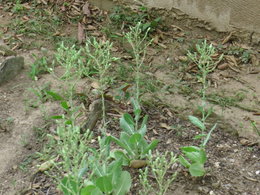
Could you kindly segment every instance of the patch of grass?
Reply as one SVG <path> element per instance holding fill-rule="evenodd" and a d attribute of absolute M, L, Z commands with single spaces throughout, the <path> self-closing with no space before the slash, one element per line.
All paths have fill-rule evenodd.
<path fill-rule="evenodd" d="M 37 108 L 43 103 L 47 102 L 50 98 L 50 97 L 47 92 L 48 91 L 50 90 L 50 83 L 46 83 L 46 84 L 40 87 L 37 86 L 33 88 L 29 88 L 28 91 L 28 96 L 25 100 L 25 103 L 26 107 Z M 34 95 L 34 97 L 28 97 L 32 95 Z"/>
<path fill-rule="evenodd" d="M 48 58 L 45 56 L 41 57 L 37 57 L 37 56 L 33 54 L 34 59 L 35 59 L 34 63 L 31 64 L 31 68 L 29 73 L 28 73 L 30 78 L 35 81 L 38 80 L 38 77 L 40 74 L 49 73 L 53 71 L 53 68 L 50 67 L 50 62 L 48 62 Z"/>
<path fill-rule="evenodd" d="M 233 96 L 229 96 L 221 95 L 217 93 L 209 94 L 207 96 L 207 100 L 212 102 L 212 103 L 220 105 L 221 107 L 236 106 L 236 104 L 242 101 L 246 98 L 246 94 L 242 92 L 238 92 Z"/>
<path fill-rule="evenodd" d="M 151 16 L 148 11 L 148 8 L 147 8 L 143 6 L 139 7 L 139 10 L 135 12 L 129 8 L 124 7 L 120 6 L 116 6 L 113 10 L 113 12 L 110 16 L 110 18 L 113 23 L 114 24 L 121 28 L 128 28 L 132 26 L 134 26 L 140 22 L 141 23 L 140 28 L 142 33 L 147 33 L 145 32 L 149 29 L 151 30 L 148 32 L 153 32 L 158 26 L 161 22 L 161 18 L 159 17 L 155 18 Z"/>
<path fill-rule="evenodd" d="M 42 39 L 48 40 L 52 39 L 54 33 L 58 31 L 59 27 L 63 24 L 63 21 L 56 15 L 52 15 L 44 9 L 40 9 L 35 7 L 30 8 L 32 9 L 27 10 L 22 14 L 18 15 L 13 19 L 9 28 L 17 34 L 23 34 L 23 35 L 28 37 L 35 38 L 38 36 L 42 36 Z M 30 19 L 26 20 L 22 18 L 24 15 Z"/>
<path fill-rule="evenodd" d="M 233 55 L 241 60 L 242 63 L 246 64 L 250 62 L 251 58 L 252 51 L 251 50 L 242 48 L 238 46 L 232 46 L 230 47 L 229 47 L 224 50 L 224 54 L 229 55 Z"/>

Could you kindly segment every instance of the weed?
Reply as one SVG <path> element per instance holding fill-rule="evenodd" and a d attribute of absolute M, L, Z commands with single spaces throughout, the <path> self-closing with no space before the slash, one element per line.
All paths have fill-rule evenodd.
<path fill-rule="evenodd" d="M 228 96 L 216 94 L 217 93 L 210 94 L 207 96 L 207 100 L 211 101 L 211 102 L 219 105 L 223 107 L 233 106 L 237 106 L 235 105 L 245 99 L 246 96 L 245 93 L 241 92 L 237 92 L 234 96 Z"/>
<path fill-rule="evenodd" d="M 205 124 L 206 120 L 211 114 L 213 111 L 212 107 L 206 110 L 206 91 L 208 86 L 207 79 L 207 75 L 215 69 L 217 63 L 211 58 L 215 53 L 215 49 L 212 44 L 208 45 L 206 40 L 199 44 L 196 45 L 196 51 L 192 53 L 188 50 L 188 56 L 198 67 L 200 72 L 199 79 L 202 84 L 201 95 L 202 93 L 202 102 L 201 106 L 198 106 L 198 110 L 200 111 L 202 115 L 201 119 L 194 116 L 189 116 L 190 122 L 201 130 L 200 134 L 194 137 L 194 139 L 202 139 L 201 143 L 199 147 L 191 146 L 181 147 L 181 150 L 184 155 L 179 155 L 179 161 L 184 167 L 188 168 L 191 175 L 194 176 L 203 176 L 205 173 L 204 165 L 207 159 L 205 149 L 206 145 L 210 138 L 212 132 L 216 128 L 217 124 L 215 124 L 207 134 L 204 133 L 207 128 Z M 218 60 L 221 60 L 223 56 L 220 56 Z"/>
<path fill-rule="evenodd" d="M 103 133 L 105 133 L 106 120 L 105 111 L 105 100 L 104 96 L 105 90 L 110 82 L 111 78 L 108 74 L 108 72 L 113 62 L 114 62 L 120 59 L 119 58 L 113 57 L 112 58 L 111 51 L 113 44 L 108 41 L 102 42 L 104 41 L 97 41 L 94 37 L 93 40 L 88 39 L 86 42 L 85 53 L 86 51 L 87 61 L 87 67 L 93 66 L 94 72 L 92 72 L 96 74 L 99 76 L 98 81 L 99 79 L 100 86 L 98 89 L 100 94 L 102 98 L 103 128 Z"/>
<path fill-rule="evenodd" d="M 260 130 L 257 126 L 255 121 L 251 121 L 251 125 L 255 131 L 258 136 L 260 136 Z"/>
<path fill-rule="evenodd" d="M 16 1 L 12 9 L 13 14 L 14 13 L 18 13 L 24 10 L 24 8 L 22 4 L 21 5 L 21 0 L 16 0 Z"/>
<path fill-rule="evenodd" d="M 134 118 L 129 114 L 127 113 L 123 115 L 120 119 L 120 127 L 122 128 L 123 132 L 121 132 L 120 137 L 119 139 L 115 137 L 111 136 L 107 137 L 121 147 L 125 151 L 117 150 L 114 152 L 114 156 L 117 156 L 117 158 L 121 156 L 125 161 L 127 165 L 133 160 L 143 159 L 147 157 L 148 153 L 156 147 L 159 141 L 157 140 L 153 140 L 149 145 L 147 142 L 145 138 L 144 137 L 147 130 L 147 126 L 146 125 L 148 117 L 149 116 L 145 116 L 142 121 L 141 125 L 139 125 L 139 122 L 141 114 L 141 110 L 138 102 L 133 99 L 132 98 L 132 102 L 134 109 L 134 113 L 135 117 Z"/>
<path fill-rule="evenodd" d="M 148 29 L 146 30 L 144 35 L 142 37 L 141 34 L 141 24 L 139 21 L 136 26 L 132 27 L 130 27 L 130 31 L 129 32 L 125 34 L 125 36 L 132 48 L 135 62 L 135 64 L 133 67 L 133 68 L 135 72 L 135 81 L 136 85 L 135 90 L 135 97 L 138 102 L 139 102 L 140 90 L 140 73 L 141 69 L 144 64 L 144 62 L 146 55 L 146 51 L 147 47 L 151 44 L 152 40 L 146 41 L 147 36 L 150 29 Z"/>
<path fill-rule="evenodd" d="M 149 168 L 147 166 L 144 171 L 140 170 L 140 174 L 139 178 L 143 188 L 139 193 L 140 194 L 148 194 L 154 190 L 150 184 L 149 185 L 148 174 L 148 169 L 150 168 L 153 176 L 155 179 L 157 183 L 159 190 L 158 195 L 165 195 L 171 183 L 173 182 L 177 175 L 177 172 L 173 173 L 169 176 L 167 176 L 167 172 L 174 166 L 175 166 L 178 160 L 176 156 L 171 152 L 166 151 L 165 153 L 161 154 L 157 151 L 156 150 L 156 154 L 154 158 L 151 153 L 148 155 L 149 163 Z"/>
<path fill-rule="evenodd" d="M 147 8 L 143 6 L 139 7 L 139 8 L 138 12 L 134 12 L 127 8 L 122 7 L 120 6 L 116 6 L 113 11 L 113 12 L 110 16 L 111 21 L 118 26 L 122 28 L 123 27 L 130 28 L 138 23 L 140 23 L 140 28 L 142 33 L 146 33 L 147 30 L 150 29 L 149 33 L 150 32 L 154 31 L 157 28 L 161 21 L 161 18 L 159 17 L 153 19 L 148 12 L 148 10 Z"/>
<path fill-rule="evenodd" d="M 44 57 L 38 57 L 35 55 L 33 55 L 33 56 L 35 60 L 35 62 L 31 65 L 31 69 L 30 70 L 29 75 L 31 79 L 36 81 L 37 80 L 39 75 L 45 73 L 54 71 L 53 70 L 53 68 L 50 68 L 49 65 L 47 58 L 48 57 L 42 56 Z"/>
<path fill-rule="evenodd" d="M 89 74 L 89 70 L 87 66 L 86 68 L 84 65 L 82 54 L 82 49 L 77 50 L 75 45 L 73 45 L 70 47 L 66 47 L 63 42 L 59 45 L 59 47 L 56 52 L 55 55 L 55 59 L 57 63 L 63 67 L 65 71 L 62 76 L 59 77 L 64 80 L 68 80 L 77 77 L 75 78 L 79 78 L 83 75 L 87 75 Z"/>
<path fill-rule="evenodd" d="M 44 103 L 48 101 L 49 97 L 47 93 L 50 89 L 50 83 L 48 83 L 40 87 L 37 86 L 33 88 L 29 88 L 28 91 L 29 92 L 33 93 L 34 94 L 36 98 L 30 98 L 25 100 L 26 105 L 30 107 L 37 108 L 42 103 Z"/>
<path fill-rule="evenodd" d="M 228 55 L 233 55 L 239 58 L 242 62 L 246 64 L 250 62 L 251 58 L 251 55 L 252 51 L 250 50 L 245 49 L 238 46 L 233 46 L 229 48 L 224 52 L 224 53 Z"/>

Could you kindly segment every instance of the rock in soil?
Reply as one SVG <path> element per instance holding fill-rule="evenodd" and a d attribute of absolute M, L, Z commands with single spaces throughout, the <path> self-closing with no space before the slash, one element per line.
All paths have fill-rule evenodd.
<path fill-rule="evenodd" d="M 10 80 L 16 77 L 24 66 L 24 58 L 20 56 L 9 56 L 11 57 L 7 57 L 1 64 L 0 62 L 0 85 L 1 85 Z"/>

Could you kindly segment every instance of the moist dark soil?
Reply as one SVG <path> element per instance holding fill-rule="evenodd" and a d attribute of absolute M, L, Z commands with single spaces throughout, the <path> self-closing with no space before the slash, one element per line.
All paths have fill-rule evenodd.
<path fill-rule="evenodd" d="M 151 20 L 161 15 L 162 21 L 149 36 L 154 40 L 147 50 L 147 56 L 144 69 L 141 76 L 142 96 L 142 109 L 149 117 L 147 139 L 151 140 L 156 139 L 160 140 L 157 148 L 159 152 L 171 151 L 178 155 L 182 146 L 199 145 L 198 140 L 192 139 L 201 132 L 187 120 L 189 115 L 199 116 L 197 106 L 201 104 L 200 92 L 201 84 L 198 80 L 198 68 L 186 59 L 187 49 L 194 50 L 194 45 L 204 39 L 216 46 L 218 55 L 223 53 L 224 57 L 215 70 L 209 76 L 210 86 L 207 92 L 208 105 L 213 107 L 214 111 L 208 120 L 208 127 L 218 124 L 211 137 L 206 147 L 208 160 L 205 166 L 207 171 L 206 175 L 196 178 L 190 176 L 186 169 L 179 165 L 172 171 L 178 171 L 178 177 L 171 185 L 167 193 L 179 195 L 187 194 L 194 195 L 198 194 L 223 195 L 260 195 L 260 146 L 260 138 L 256 131 L 260 129 L 260 75 L 259 56 L 260 48 L 257 42 L 253 42 L 250 38 L 250 33 L 244 32 L 217 32 L 209 28 L 209 24 L 189 17 L 182 13 L 157 9 L 147 10 Z M 83 25 L 88 36 L 95 36 L 99 39 L 114 41 L 113 53 L 122 59 L 115 67 L 111 73 L 115 80 L 113 86 L 109 88 L 111 95 L 115 94 L 115 89 L 126 83 L 133 84 L 133 76 L 129 67 L 132 62 L 131 53 L 128 52 L 130 47 L 122 39 L 122 31 L 127 29 L 127 23 L 118 25 L 109 19 L 114 7 L 121 4 L 91 2 L 89 9 L 93 15 L 83 17 L 81 11 L 85 3 L 80 1 L 69 1 L 73 6 L 67 8 L 58 3 L 54 6 L 51 1 L 43 1 L 36 6 L 42 9 L 46 9 L 52 16 L 59 15 L 63 20 L 63 24 L 59 26 L 53 34 L 52 39 L 43 35 L 30 36 L 20 31 L 21 26 L 12 29 L 12 25 L 18 17 L 27 23 L 28 19 L 25 13 L 12 13 L 13 3 L 0 3 L 0 38 L 20 56 L 25 57 L 25 67 L 16 78 L 0 86 L 0 194 L 6 195 L 23 194 L 61 194 L 55 185 L 56 181 L 37 169 L 38 161 L 37 152 L 41 152 L 47 142 L 45 135 L 55 131 L 55 125 L 46 118 L 50 116 L 62 114 L 62 110 L 58 104 L 52 101 L 39 102 L 33 93 L 27 89 L 50 87 L 56 90 L 61 90 L 64 84 L 49 74 L 41 74 L 37 81 L 32 81 L 28 74 L 31 65 L 35 60 L 34 55 L 42 56 L 46 54 L 49 60 L 55 51 L 57 40 L 73 40 L 80 39 L 78 23 L 72 20 L 78 20 Z M 77 83 L 76 92 L 81 98 L 74 99 L 78 105 L 82 105 L 83 115 L 80 122 L 84 123 L 91 113 L 88 108 L 96 98 L 92 94 L 93 84 L 90 79 L 85 78 Z M 112 104 L 111 108 L 107 110 L 108 133 L 116 136 L 120 134 L 119 119 L 122 113 L 133 111 L 128 101 L 123 100 Z M 138 169 L 126 168 L 131 174 L 133 182 L 130 194 L 137 194 L 141 187 L 139 182 Z M 34 9 L 33 3 L 22 2 L 25 9 Z M 128 9 L 136 13 L 141 12 L 138 7 L 128 5 Z M 99 120 L 92 131 L 98 136 Z M 155 179 L 151 177 L 152 184 L 155 185 Z M 42 53 L 43 48 L 49 52 Z"/>

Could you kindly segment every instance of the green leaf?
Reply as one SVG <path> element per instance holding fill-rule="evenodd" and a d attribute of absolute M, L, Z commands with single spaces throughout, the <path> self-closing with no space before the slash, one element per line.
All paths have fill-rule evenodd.
<path fill-rule="evenodd" d="M 136 109 L 135 111 L 134 109 L 135 121 L 139 121 L 141 113 L 141 109 Z"/>
<path fill-rule="evenodd" d="M 208 134 L 201 134 L 194 136 L 193 140 L 194 139 L 195 140 L 200 139 L 206 136 Z"/>
<path fill-rule="evenodd" d="M 63 101 L 60 103 L 64 110 L 67 111 L 69 108 L 69 106 L 67 102 L 65 101 Z"/>
<path fill-rule="evenodd" d="M 96 179 L 96 186 L 103 192 L 107 194 L 112 192 L 113 188 L 111 175 L 105 175 L 107 176 L 103 176 Z"/>
<path fill-rule="evenodd" d="M 139 104 L 138 100 L 134 99 L 136 98 L 131 98 L 131 102 L 133 106 L 134 110 L 134 112 L 137 110 L 141 110 L 141 108 Z"/>
<path fill-rule="evenodd" d="M 216 128 L 217 124 L 217 122 L 211 129 L 207 135 L 207 136 L 203 142 L 202 145 L 202 147 L 205 147 L 210 138 L 212 131 Z"/>
<path fill-rule="evenodd" d="M 131 135 L 132 134 L 135 132 L 134 126 L 135 124 L 133 119 L 131 115 L 127 113 L 123 115 L 120 119 L 120 126 L 122 129 L 122 130 Z"/>
<path fill-rule="evenodd" d="M 129 192 L 132 182 L 130 173 L 126 171 L 123 171 L 120 178 L 119 182 L 114 186 L 113 195 L 124 195 L 128 192 Z"/>
<path fill-rule="evenodd" d="M 112 176 L 112 184 L 113 186 L 118 182 L 120 181 L 120 177 L 122 173 L 122 159 L 117 159 L 116 161 L 112 161 L 109 165 L 108 167 L 108 171 Z"/>
<path fill-rule="evenodd" d="M 194 163 L 189 167 L 189 171 L 192 176 L 199 177 L 204 175 L 205 173 L 204 165 L 201 163 Z"/>
<path fill-rule="evenodd" d="M 147 154 L 150 150 L 152 150 L 156 148 L 159 142 L 159 140 L 153 140 L 146 148 L 143 152 L 143 155 Z"/>
<path fill-rule="evenodd" d="M 206 153 L 204 149 L 196 147 L 197 146 L 188 146 L 186 147 L 182 147 L 181 149 L 183 153 L 184 153 L 187 158 L 193 162 L 191 163 L 199 163 L 203 164 L 205 163 L 207 159 L 206 157 Z"/>
<path fill-rule="evenodd" d="M 146 134 L 147 130 L 147 126 L 146 123 L 147 125 L 148 115 L 145 115 L 145 117 L 143 119 L 140 129 L 137 131 L 144 136 Z"/>
<path fill-rule="evenodd" d="M 190 122 L 199 128 L 204 131 L 206 128 L 204 124 L 196 117 L 192 116 L 189 116 L 189 120 L 192 121 Z"/>
<path fill-rule="evenodd" d="M 180 155 L 178 159 L 179 161 L 184 167 L 189 168 L 191 164 L 181 155 Z"/>
<path fill-rule="evenodd" d="M 131 136 L 129 140 L 132 146 L 138 146 L 140 141 L 142 137 L 142 135 L 138 133 L 136 133 L 132 135 Z"/>
<path fill-rule="evenodd" d="M 122 165 L 124 166 L 128 166 L 130 162 L 130 160 L 124 152 L 120 150 L 116 150 L 110 153 L 112 154 L 110 156 L 115 159 L 117 160 L 118 159 L 122 159 Z"/>
<path fill-rule="evenodd" d="M 120 138 L 120 140 L 112 136 L 111 135 L 111 140 L 113 141 L 122 148 L 126 150 L 128 154 L 133 155 L 132 149 L 128 142 L 127 137 L 124 137 L 126 136 L 122 134 L 125 134 L 129 137 L 126 133 L 122 132 Z"/>
<path fill-rule="evenodd" d="M 81 195 L 103 195 L 103 193 L 94 185 L 89 185 L 81 189 L 80 194 Z"/>
<path fill-rule="evenodd" d="M 74 178 L 70 176 L 68 176 L 64 177 L 61 181 L 60 188 L 64 194 L 65 195 L 71 195 L 71 193 L 76 194 L 79 192 L 79 185 L 75 180 Z"/>
<path fill-rule="evenodd" d="M 54 115 L 56 116 L 51 116 L 51 119 L 63 119 L 65 117 L 61 115 Z"/>
<path fill-rule="evenodd" d="M 52 91 L 46 91 L 47 94 L 51 96 L 54 100 L 59 101 L 63 100 L 63 97 L 62 97 L 58 94 Z"/>

